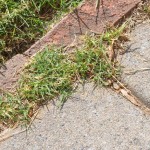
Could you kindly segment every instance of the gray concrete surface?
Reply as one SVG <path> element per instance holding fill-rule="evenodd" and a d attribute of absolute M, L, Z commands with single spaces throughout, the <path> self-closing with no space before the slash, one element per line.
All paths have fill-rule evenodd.
<path fill-rule="evenodd" d="M 54 106 L 50 105 L 48 113 L 46 111 L 40 115 L 41 120 L 36 120 L 34 123 L 33 130 L 30 130 L 26 136 L 26 133 L 17 135 L 1 143 L 0 148 L 2 150 L 114 150 L 150 150 L 150 116 L 144 116 L 141 111 L 125 99 L 109 89 L 98 88 L 93 91 L 93 84 L 86 84 L 84 90 L 81 88 L 67 101 L 63 108 L 61 112 L 57 110 Z"/>
<path fill-rule="evenodd" d="M 34 124 L 31 130 L 26 133 L 19 134 L 5 141 L 0 144 L 0 149 L 3 150 L 150 150 L 150 116 L 143 115 L 142 111 L 137 108 L 124 98 L 116 93 L 109 89 L 98 88 L 93 91 L 93 84 L 86 84 L 84 88 L 80 87 L 76 93 L 65 103 L 64 108 L 60 111 L 56 109 L 53 105 L 49 104 L 49 111 L 43 110 L 42 111 L 39 116 L 42 120 L 35 120 Z M 150 67 L 150 54 L 149 56 L 150 48 L 150 24 L 144 24 L 136 27 L 131 34 L 131 41 L 126 44 L 131 46 L 128 50 L 134 52 L 129 52 L 122 56 L 122 64 L 125 68 L 124 67 L 124 72 L 131 71 L 143 68 Z M 124 74 L 123 77 L 124 81 L 135 91 L 135 93 L 142 97 L 145 102 L 150 102 L 150 93 L 149 70 L 144 72 L 140 72 L 132 75 L 128 75 Z"/>
<path fill-rule="evenodd" d="M 127 84 L 129 88 L 133 90 L 139 98 L 147 104 L 150 105 L 150 61 L 150 24 L 149 22 L 147 23 L 141 24 L 135 27 L 135 28 L 130 35 L 130 40 L 132 40 L 124 45 L 127 47 L 127 53 L 126 53 L 122 56 L 121 65 L 125 67 L 124 68 L 123 81 Z"/>

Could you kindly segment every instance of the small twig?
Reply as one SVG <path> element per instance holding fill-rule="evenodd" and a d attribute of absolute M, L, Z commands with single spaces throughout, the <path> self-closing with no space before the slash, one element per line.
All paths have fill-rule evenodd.
<path fill-rule="evenodd" d="M 96 25 L 98 22 L 99 11 L 100 3 L 101 5 L 101 0 L 97 0 L 96 3 L 96 8 L 95 6 L 96 12 Z"/>
<path fill-rule="evenodd" d="M 76 9 L 75 8 L 74 13 L 77 17 L 77 20 L 79 24 L 81 35 L 82 33 L 81 23 L 83 23 L 84 24 L 86 28 L 90 30 L 90 28 L 88 26 L 80 16 L 78 13 L 78 10 Z M 76 19 L 72 14 L 71 15 Z"/>
<path fill-rule="evenodd" d="M 96 24 L 98 24 L 99 10 L 100 9 L 100 4 L 102 6 L 103 14 L 104 14 L 104 17 L 105 17 L 105 11 L 104 11 L 104 1 L 103 0 L 98 0 L 96 1 L 96 6 L 95 9 L 96 9 Z M 105 18 L 106 19 L 106 18 Z"/>
<path fill-rule="evenodd" d="M 76 13 L 78 23 L 79 25 L 80 30 L 80 34 L 82 34 L 82 32 L 81 21 L 79 20 L 81 20 L 79 16 L 78 11 L 76 8 L 74 11 L 75 15 Z"/>
<path fill-rule="evenodd" d="M 133 104 L 138 107 L 146 114 L 148 114 L 146 113 L 150 114 L 150 108 L 146 105 L 145 105 L 143 101 L 142 101 L 134 95 L 131 91 L 132 90 L 130 90 L 126 87 L 125 86 L 125 85 L 118 80 L 114 75 L 113 77 L 115 81 L 116 79 L 117 84 L 119 87 L 119 89 L 117 89 L 118 92 L 122 94 L 123 96 Z M 115 88 L 112 89 L 115 89 L 116 90 Z"/>

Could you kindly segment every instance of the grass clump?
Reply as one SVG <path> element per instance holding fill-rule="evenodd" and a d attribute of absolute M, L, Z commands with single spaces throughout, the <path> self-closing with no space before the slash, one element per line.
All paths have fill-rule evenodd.
<path fill-rule="evenodd" d="M 26 103 L 26 102 L 21 100 L 19 96 L 14 96 L 13 94 L 7 93 L 3 93 L 2 95 L 1 93 L 0 100 L 0 118 L 2 125 L 8 127 L 8 126 L 12 126 L 17 123 L 20 122 L 21 124 L 21 122 L 26 124 L 27 123 L 28 123 L 30 119 L 29 114 L 31 111 L 33 106 L 32 103 Z"/>
<path fill-rule="evenodd" d="M 27 99 L 30 101 L 36 101 L 40 103 L 46 100 L 50 100 L 56 97 L 60 96 L 62 105 L 71 93 L 74 88 L 73 86 L 75 81 L 84 81 L 90 79 L 94 80 L 97 84 L 103 84 L 112 76 L 110 75 L 115 75 L 116 71 L 114 70 L 106 57 L 103 47 L 100 47 L 99 42 L 101 41 L 94 39 L 89 38 L 86 42 L 88 42 L 86 46 L 79 49 L 74 53 L 69 56 L 66 54 L 64 54 L 62 49 L 52 48 L 47 49 L 42 53 L 38 54 L 34 59 L 32 63 L 25 69 L 23 77 L 20 83 L 20 94 L 23 99 Z"/>
<path fill-rule="evenodd" d="M 143 7 L 145 14 L 146 12 L 149 17 L 150 15 L 150 2 L 149 2 L 145 3 L 145 5 Z"/>
<path fill-rule="evenodd" d="M 76 68 L 75 67 L 69 59 L 66 59 L 66 55 L 64 55 L 61 51 L 61 49 L 57 49 L 49 48 L 51 49 L 47 49 L 42 53 L 38 54 L 34 59 L 32 63 L 26 67 L 23 77 L 20 83 L 20 88 L 19 86 L 21 96 L 23 99 L 27 99 L 30 101 L 36 101 L 40 103 L 43 101 L 45 102 L 46 101 L 54 98 L 59 95 L 61 95 L 65 98 L 72 90 L 72 86 L 73 82 L 72 80 L 72 76 L 74 73 Z"/>
<path fill-rule="evenodd" d="M 122 26 L 121 28 L 112 30 L 108 32 L 101 36 L 96 37 L 92 36 L 86 36 L 83 42 L 83 46 L 76 49 L 73 53 L 69 54 L 65 53 L 63 48 L 57 48 L 52 46 L 37 54 L 33 59 L 30 64 L 26 66 L 23 72 L 22 77 L 19 82 L 16 96 L 13 98 L 9 97 L 1 98 L 1 110 L 0 117 L 1 121 L 10 122 L 22 121 L 23 119 L 29 121 L 39 106 L 45 104 L 49 101 L 58 98 L 59 106 L 62 106 L 63 104 L 68 98 L 76 88 L 75 83 L 85 83 L 86 81 L 93 82 L 97 85 L 107 86 L 111 85 L 109 81 L 113 79 L 113 77 L 119 77 L 119 68 L 116 63 L 111 61 L 107 54 L 108 46 L 112 45 L 118 39 L 122 32 L 124 28 Z M 1 111 L 5 109 L 7 111 Z"/>

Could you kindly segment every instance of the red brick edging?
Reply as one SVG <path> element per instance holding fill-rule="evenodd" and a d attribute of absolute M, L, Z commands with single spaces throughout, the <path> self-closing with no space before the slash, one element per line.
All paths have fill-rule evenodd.
<path fill-rule="evenodd" d="M 67 45 L 71 44 L 74 39 L 74 37 L 91 31 L 98 33 L 102 33 L 105 29 L 106 25 L 113 25 L 117 24 L 120 20 L 121 19 L 134 9 L 141 0 L 103 0 L 103 5 L 101 5 L 98 11 L 97 11 L 95 7 L 96 3 L 96 0 L 86 0 L 88 1 L 84 2 L 73 12 L 69 14 L 64 18 L 50 31 L 33 45 L 23 54 L 19 54 L 15 56 L 11 59 L 6 62 L 6 67 L 2 67 L 0 70 L 0 87 L 1 89 L 11 91 L 15 85 L 15 84 L 18 79 L 18 74 L 20 70 L 25 64 L 29 59 L 32 56 L 45 47 L 50 44 L 61 45 Z"/>

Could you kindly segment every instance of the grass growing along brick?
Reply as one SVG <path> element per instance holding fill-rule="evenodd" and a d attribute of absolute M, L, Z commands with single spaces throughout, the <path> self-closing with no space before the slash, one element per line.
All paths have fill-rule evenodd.
<path fill-rule="evenodd" d="M 121 27 L 107 32 L 103 35 L 95 37 L 93 36 L 85 36 L 82 46 L 76 49 L 73 53 L 69 54 L 65 53 L 63 48 L 59 48 L 51 46 L 47 48 L 42 52 L 38 53 L 24 69 L 22 73 L 22 76 L 18 84 L 17 92 L 13 94 L 4 94 L 0 99 L 0 120 L 4 125 L 8 126 L 17 122 L 23 122 L 25 123 L 30 122 L 31 118 L 37 109 L 42 105 L 46 103 L 51 100 L 58 99 L 59 106 L 63 105 L 64 103 L 76 89 L 75 83 L 84 83 L 88 81 L 93 82 L 97 85 L 105 86 L 109 86 L 109 82 L 114 75 L 117 78 L 119 75 L 119 66 L 117 66 L 115 62 L 110 61 L 107 54 L 108 47 L 116 41 L 117 41 L 120 36 L 123 32 L 124 26 Z"/>

